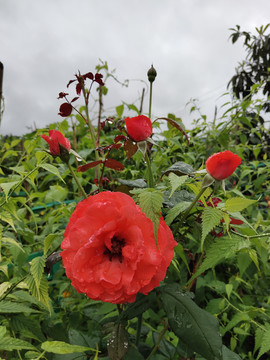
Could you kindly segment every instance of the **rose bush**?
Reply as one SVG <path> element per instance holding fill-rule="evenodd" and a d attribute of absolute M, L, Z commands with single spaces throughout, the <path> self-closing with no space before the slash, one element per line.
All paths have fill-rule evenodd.
<path fill-rule="evenodd" d="M 59 144 L 68 151 L 71 149 L 71 145 L 68 139 L 64 137 L 64 136 L 60 131 L 54 130 L 49 130 L 49 136 L 44 134 L 41 136 L 49 145 L 49 147 L 51 155 L 56 156 L 60 156 L 61 152 L 59 145 Z"/>
<path fill-rule="evenodd" d="M 158 234 L 158 249 L 155 241 L 152 223 L 135 203 L 131 197 L 123 193 L 105 191 L 88 198 L 79 203 L 71 217 L 65 232 L 62 244 L 62 257 L 67 276 L 71 279 L 72 284 L 77 291 L 85 294 L 92 299 L 115 303 L 134 302 L 138 291 L 146 295 L 163 280 L 167 269 L 174 255 L 174 248 L 177 244 L 170 229 L 161 216 Z"/>
<path fill-rule="evenodd" d="M 140 116 L 129 118 L 128 116 L 125 120 L 125 121 L 127 132 L 131 139 L 137 142 L 143 141 L 150 137 L 152 133 L 152 125 L 151 121 L 148 117 L 143 115 L 138 115 Z"/>
<path fill-rule="evenodd" d="M 227 150 L 227 151 L 216 153 L 209 157 L 206 162 L 206 169 L 207 171 L 214 179 L 219 180 L 223 180 L 229 177 L 241 163 L 241 158 L 236 154 L 232 153 L 232 152 Z"/>

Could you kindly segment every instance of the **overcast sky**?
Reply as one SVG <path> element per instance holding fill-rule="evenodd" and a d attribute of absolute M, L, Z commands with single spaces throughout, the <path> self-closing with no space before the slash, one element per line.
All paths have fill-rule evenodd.
<path fill-rule="evenodd" d="M 57 98 L 59 91 L 66 91 L 66 84 L 79 69 L 83 73 L 94 70 L 100 59 L 107 61 L 110 69 L 116 69 L 115 74 L 119 80 L 131 79 L 128 88 L 122 87 L 110 78 L 106 84 L 110 91 L 104 99 L 104 106 L 111 115 L 113 106 L 117 106 L 123 101 L 130 103 L 138 98 L 145 84 L 141 80 L 147 81 L 146 74 L 152 62 L 158 73 L 154 86 L 152 111 L 155 116 L 166 116 L 170 111 L 183 118 L 185 125 L 190 126 L 191 119 L 185 106 L 191 98 L 199 98 L 202 109 L 212 119 L 217 98 L 224 92 L 238 62 L 244 59 L 245 54 L 241 40 L 234 45 L 228 40 L 230 33 L 229 29 L 239 24 L 243 30 L 254 32 L 255 28 L 270 22 L 270 0 L 264 0 L 96 0 L 0 0 L 0 60 L 4 65 L 3 94 L 5 98 L 5 110 L 0 129 L 1 134 L 21 135 L 28 132 L 27 127 L 44 127 L 50 123 L 63 120 L 57 115 L 60 102 Z M 148 93 L 145 102 L 144 112 L 148 112 Z"/>

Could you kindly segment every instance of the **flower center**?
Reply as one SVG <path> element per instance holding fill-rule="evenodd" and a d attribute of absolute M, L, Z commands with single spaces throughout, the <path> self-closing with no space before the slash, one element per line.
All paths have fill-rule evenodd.
<path fill-rule="evenodd" d="M 113 236 L 113 238 L 111 240 L 111 250 L 106 247 L 105 252 L 104 250 L 104 255 L 108 255 L 110 261 L 112 261 L 113 258 L 118 258 L 119 262 L 122 263 L 123 257 L 122 253 L 122 249 L 125 245 L 125 241 L 124 239 Z"/>

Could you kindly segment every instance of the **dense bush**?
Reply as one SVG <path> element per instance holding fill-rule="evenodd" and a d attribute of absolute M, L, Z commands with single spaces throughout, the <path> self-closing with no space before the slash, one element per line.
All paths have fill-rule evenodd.
<path fill-rule="evenodd" d="M 107 118 L 101 107 L 106 87 L 107 63 L 96 70 L 105 72 L 105 78 L 91 73 L 79 74 L 68 86 L 71 93 L 75 84 L 77 96 L 70 101 L 67 93 L 60 93 L 60 115 L 66 119 L 49 127 L 50 131 L 48 139 L 48 129 L 41 129 L 21 137 L 1 137 L 0 183 L 2 199 L 0 206 L 0 246 L 1 250 L 0 279 L 0 352 L 2 359 L 195 359 L 199 360 L 268 359 L 270 351 L 269 288 L 270 192 L 269 131 L 264 126 L 261 100 L 248 98 L 240 100 L 234 99 L 223 115 L 211 122 L 198 111 L 197 103 L 191 109 L 192 114 L 199 114 L 190 131 L 184 128 L 182 121 L 174 113 L 158 120 L 153 119 L 154 136 L 150 137 L 152 130 L 145 130 L 146 138 L 136 138 L 139 130 L 125 126 L 124 118 L 139 116 L 140 110 L 133 104 L 116 106 L 114 115 Z M 91 299 L 75 290 L 65 273 L 59 253 L 65 230 L 76 206 L 82 199 L 108 190 L 127 194 L 135 199 L 141 210 L 153 222 L 153 237 L 158 245 L 161 212 L 177 243 L 164 281 L 147 295 L 148 291 L 142 285 L 135 302 L 117 304 Z M 212 155 L 228 150 L 240 156 L 242 161 L 233 174 L 226 169 L 225 181 L 218 181 L 210 170 L 206 174 L 205 163 Z M 94 127 L 88 107 L 92 86 L 98 86 L 100 110 Z M 109 249 L 110 262 L 116 255 L 123 260 L 118 238 L 113 249 Z M 58 129 L 71 142 L 71 152 L 65 141 L 51 130 Z M 256 83 L 251 90 L 256 93 L 262 85 Z M 109 223 L 110 215 L 104 213 L 105 220 Z M 151 271 L 145 267 L 145 278 Z M 220 166 L 220 159 L 213 167 Z M 157 248 L 152 252 L 164 250 Z"/>

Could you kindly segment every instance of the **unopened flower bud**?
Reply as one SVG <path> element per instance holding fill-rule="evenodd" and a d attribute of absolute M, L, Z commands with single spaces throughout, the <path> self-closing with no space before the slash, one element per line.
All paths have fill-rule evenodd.
<path fill-rule="evenodd" d="M 148 71 L 147 73 L 148 79 L 150 83 L 154 82 L 155 79 L 157 75 L 157 72 L 153 66 L 152 64 L 151 67 Z"/>

